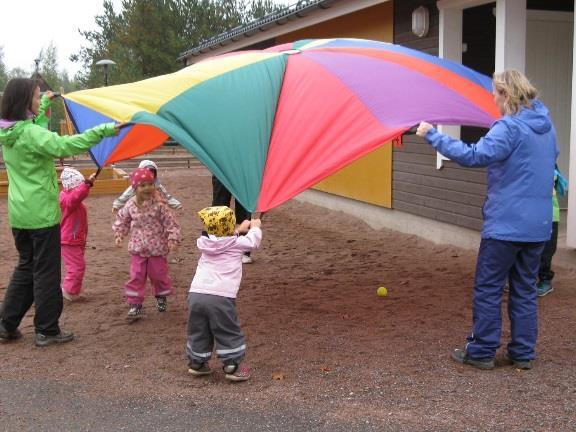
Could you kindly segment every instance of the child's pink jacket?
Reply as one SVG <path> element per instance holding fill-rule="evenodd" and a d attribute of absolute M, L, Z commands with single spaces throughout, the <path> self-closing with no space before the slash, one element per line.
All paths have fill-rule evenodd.
<path fill-rule="evenodd" d="M 210 235 L 209 237 L 203 236 L 197 240 L 197 247 L 202 253 L 198 263 L 197 269 L 190 288 L 190 292 L 214 295 L 231 298 L 236 298 L 238 293 L 242 277 L 242 255 L 247 252 L 259 247 L 262 237 L 262 232 L 260 228 L 251 228 L 245 236 L 217 237 Z"/>
<path fill-rule="evenodd" d="M 90 185 L 83 183 L 73 189 L 69 190 L 64 190 L 60 192 L 59 200 L 62 213 L 61 222 L 61 244 L 77 246 L 85 246 L 86 242 L 88 229 L 87 218 L 87 212 L 86 207 L 82 201 L 89 195 Z"/>
<path fill-rule="evenodd" d="M 135 196 L 130 199 L 123 208 L 118 211 L 116 219 L 113 225 L 113 229 L 116 238 L 122 239 L 130 234 L 128 246 L 128 251 L 132 254 L 144 257 L 157 256 L 166 256 L 169 252 L 169 242 L 177 244 L 181 242 L 181 232 L 180 227 L 172 212 L 165 203 L 161 201 L 155 196 L 149 200 L 143 202 L 141 206 L 137 204 Z"/>

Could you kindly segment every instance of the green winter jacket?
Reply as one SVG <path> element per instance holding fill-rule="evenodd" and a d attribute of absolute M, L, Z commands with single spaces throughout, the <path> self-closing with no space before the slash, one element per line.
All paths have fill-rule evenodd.
<path fill-rule="evenodd" d="M 553 222 L 559 222 L 560 220 L 560 209 L 556 191 L 554 188 L 553 195 Z"/>
<path fill-rule="evenodd" d="M 10 227 L 20 229 L 35 229 L 51 227 L 60 223 L 61 213 L 58 198 L 59 191 L 54 163 L 54 159 L 72 156 L 86 151 L 100 142 L 102 138 L 116 134 L 114 123 L 102 124 L 77 135 L 67 136 L 60 136 L 34 123 L 33 119 L 17 121 L 5 128 L 1 128 L 2 123 L 7 124 L 6 120 L 0 120 L 0 141 L 9 182 L 8 195 L 8 211 Z"/>
<path fill-rule="evenodd" d="M 47 129 L 48 129 L 50 121 L 49 113 L 49 109 L 51 105 L 51 100 L 45 95 L 43 95 L 40 103 L 38 115 L 34 119 L 34 123 Z"/>

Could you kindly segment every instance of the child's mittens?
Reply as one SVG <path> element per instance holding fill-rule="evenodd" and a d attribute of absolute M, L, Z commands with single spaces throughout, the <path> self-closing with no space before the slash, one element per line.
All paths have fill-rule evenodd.
<path fill-rule="evenodd" d="M 122 243 L 122 237 L 116 237 L 115 240 L 115 245 L 118 247 L 120 247 Z"/>
<path fill-rule="evenodd" d="M 85 180 L 85 182 L 89 187 L 93 187 L 94 183 L 96 179 L 96 173 L 94 173 L 90 175 L 88 179 Z"/>

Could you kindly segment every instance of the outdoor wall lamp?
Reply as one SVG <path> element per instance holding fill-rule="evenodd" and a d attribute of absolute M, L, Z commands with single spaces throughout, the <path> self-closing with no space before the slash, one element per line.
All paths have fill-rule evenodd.
<path fill-rule="evenodd" d="M 429 12 L 428 8 L 424 6 L 420 6 L 412 12 L 412 31 L 415 35 L 419 37 L 423 37 L 427 35 L 429 30 Z"/>
<path fill-rule="evenodd" d="M 108 71 L 109 66 L 117 64 L 113 61 L 108 59 L 103 59 L 95 63 L 95 65 L 104 67 L 104 75 L 105 81 L 104 85 L 108 87 L 109 78 L 108 80 L 109 74 L 109 69 Z"/>

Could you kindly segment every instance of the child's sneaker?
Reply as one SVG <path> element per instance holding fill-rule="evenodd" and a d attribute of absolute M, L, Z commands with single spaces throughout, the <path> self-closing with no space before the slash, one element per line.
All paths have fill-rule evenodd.
<path fill-rule="evenodd" d="M 542 297 L 545 296 L 553 291 L 554 291 L 554 289 L 552 285 L 550 280 L 542 280 L 537 283 L 537 293 L 538 297 Z"/>
<path fill-rule="evenodd" d="M 212 370 L 207 362 L 203 363 L 198 363 L 190 362 L 189 365 L 188 373 L 196 377 L 204 376 L 212 374 L 213 370 Z"/>
<path fill-rule="evenodd" d="M 249 367 L 244 363 L 238 364 L 234 363 L 230 364 L 224 366 L 225 378 L 231 381 L 236 382 L 246 381 L 250 379 L 251 376 Z"/>
<path fill-rule="evenodd" d="M 167 308 L 167 300 L 166 296 L 157 296 L 156 298 L 157 304 L 157 308 L 158 312 L 165 312 Z"/>
<path fill-rule="evenodd" d="M 62 291 L 62 295 L 64 300 L 66 300 L 70 302 L 78 301 L 80 299 L 80 295 L 77 295 L 71 294 L 63 290 Z"/>
<path fill-rule="evenodd" d="M 128 321 L 129 320 L 136 320 L 141 318 L 143 314 L 142 309 L 142 305 L 138 304 L 131 304 L 127 316 Z"/>

